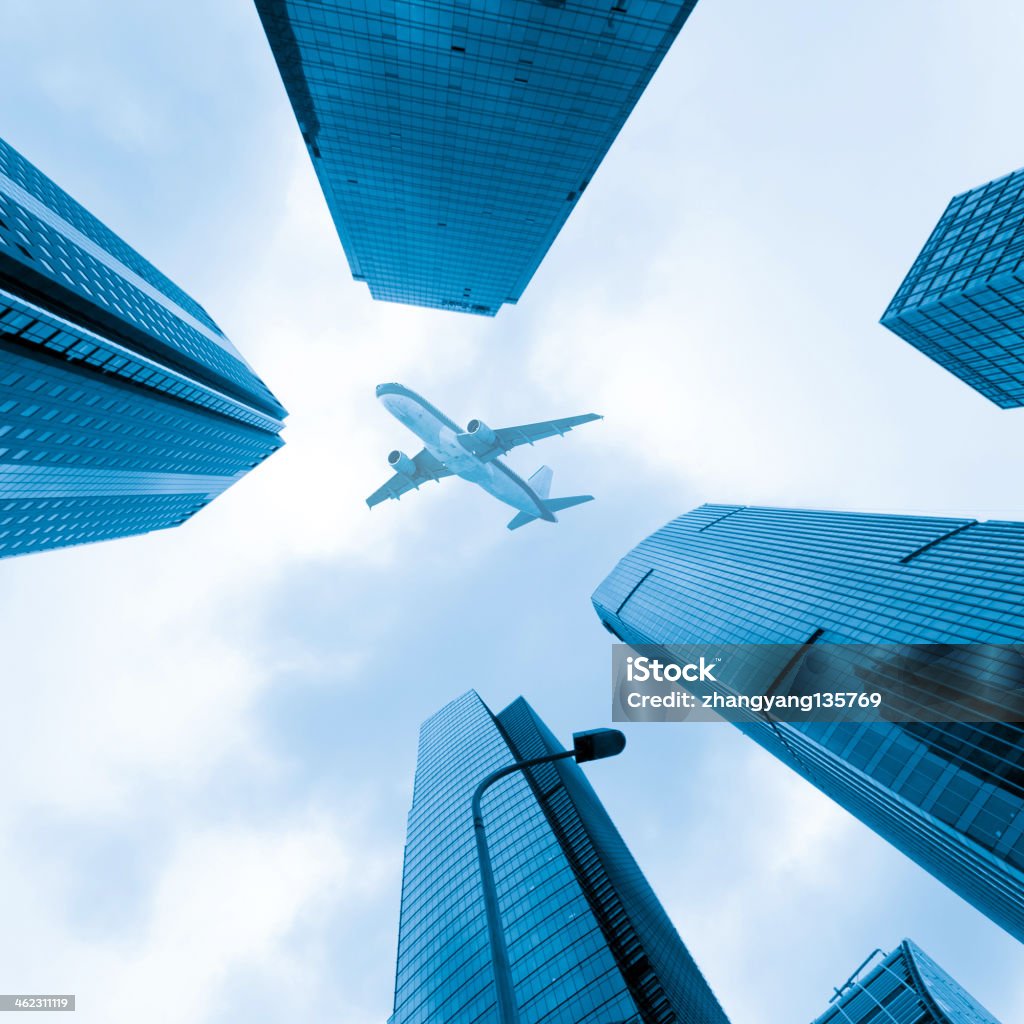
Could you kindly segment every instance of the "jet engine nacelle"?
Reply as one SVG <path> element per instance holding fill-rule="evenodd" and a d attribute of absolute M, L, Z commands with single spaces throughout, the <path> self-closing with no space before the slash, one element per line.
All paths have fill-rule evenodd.
<path fill-rule="evenodd" d="M 417 472 L 415 464 L 408 456 L 399 450 L 392 450 L 387 457 L 388 465 L 396 472 L 410 478 L 414 477 Z"/>
<path fill-rule="evenodd" d="M 473 419 L 468 422 L 466 432 L 458 435 L 458 439 L 463 446 L 475 454 L 482 454 L 486 452 L 494 445 L 496 438 L 494 431 L 480 419 Z"/>

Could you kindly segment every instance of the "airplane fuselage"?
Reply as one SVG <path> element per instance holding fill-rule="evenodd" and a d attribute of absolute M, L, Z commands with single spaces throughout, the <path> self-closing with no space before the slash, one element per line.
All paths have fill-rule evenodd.
<path fill-rule="evenodd" d="M 378 386 L 377 395 L 389 412 L 421 440 L 426 450 L 454 474 L 479 486 L 507 505 L 541 519 L 554 522 L 555 516 L 529 484 L 515 473 L 498 458 L 484 460 L 469 450 L 457 439 L 463 430 L 429 402 L 403 386 L 394 384 Z"/>

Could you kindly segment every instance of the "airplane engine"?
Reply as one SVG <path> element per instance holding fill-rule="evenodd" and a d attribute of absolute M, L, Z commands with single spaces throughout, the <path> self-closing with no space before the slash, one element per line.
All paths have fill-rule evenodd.
<path fill-rule="evenodd" d="M 467 433 L 471 435 L 482 443 L 488 445 L 494 444 L 495 438 L 495 432 L 485 423 L 479 419 L 471 419 L 467 425 Z"/>
<path fill-rule="evenodd" d="M 466 432 L 458 435 L 458 440 L 470 451 L 476 454 L 482 454 L 486 452 L 494 445 L 496 436 L 493 430 L 481 420 L 473 419 L 468 422 Z"/>
<path fill-rule="evenodd" d="M 396 472 L 410 478 L 414 477 L 417 472 L 415 464 L 408 456 L 399 450 L 392 450 L 387 457 L 388 465 Z"/>

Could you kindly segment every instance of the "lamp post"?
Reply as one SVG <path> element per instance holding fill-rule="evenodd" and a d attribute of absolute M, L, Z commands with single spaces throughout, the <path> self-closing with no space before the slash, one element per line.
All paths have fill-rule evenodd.
<path fill-rule="evenodd" d="M 519 1018 L 493 874 L 482 815 L 481 802 L 483 794 L 492 784 L 509 775 L 536 766 L 572 757 L 579 763 L 615 756 L 624 749 L 626 742 L 624 734 L 618 730 L 601 728 L 573 734 L 573 749 L 560 751 L 540 757 L 514 763 L 497 770 L 483 779 L 477 787 L 472 798 L 472 812 L 488 931 L 496 988 L 499 1024 L 518 1024 Z"/>

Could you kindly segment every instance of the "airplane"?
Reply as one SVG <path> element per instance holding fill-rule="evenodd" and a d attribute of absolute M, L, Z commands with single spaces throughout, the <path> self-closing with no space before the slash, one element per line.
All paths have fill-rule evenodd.
<path fill-rule="evenodd" d="M 421 439 L 426 446 L 412 458 L 399 450 L 391 451 L 386 459 L 395 474 L 366 500 L 369 507 L 391 498 L 396 499 L 425 483 L 456 475 L 481 487 L 496 498 L 520 511 L 507 525 L 509 530 L 515 530 L 535 520 L 557 523 L 556 512 L 593 500 L 590 494 L 551 499 L 549 495 L 553 472 L 548 466 L 542 466 L 527 480 L 523 480 L 499 458 L 518 446 L 556 435 L 563 435 L 579 425 L 604 418 L 593 413 L 577 416 L 493 430 L 480 419 L 471 419 L 464 430 L 420 395 L 396 382 L 377 385 L 376 394 L 391 414 Z"/>

